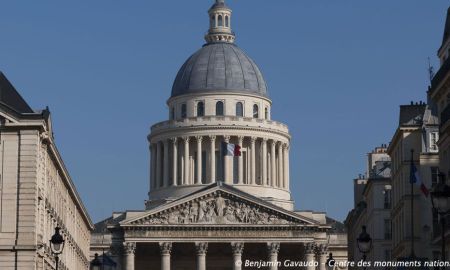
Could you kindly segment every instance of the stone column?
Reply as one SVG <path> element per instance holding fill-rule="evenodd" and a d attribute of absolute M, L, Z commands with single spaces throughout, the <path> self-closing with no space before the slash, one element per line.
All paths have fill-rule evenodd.
<path fill-rule="evenodd" d="M 160 244 L 159 242 L 161 257 L 161 270 L 171 270 L 171 257 L 172 243 L 170 242 L 161 242 Z"/>
<path fill-rule="evenodd" d="M 318 270 L 325 270 L 327 269 L 326 264 L 327 259 L 328 247 L 326 244 L 322 244 L 317 246 L 317 254 L 319 265 L 319 266 Z"/>
<path fill-rule="evenodd" d="M 157 149 L 156 168 L 156 176 L 155 187 L 158 188 L 161 186 L 162 176 L 161 168 L 162 156 L 162 150 L 161 143 L 159 142 L 157 142 Z"/>
<path fill-rule="evenodd" d="M 165 187 L 165 188 L 169 186 L 169 143 L 167 139 L 163 141 L 164 153 L 164 160 L 163 167 L 164 165 L 163 176 L 163 187 Z"/>
<path fill-rule="evenodd" d="M 230 177 L 230 170 L 229 161 L 230 157 L 226 155 L 224 155 L 223 158 L 224 177 L 224 183 L 231 184 L 233 183 L 232 176 L 233 175 L 232 172 Z M 228 144 L 230 141 L 230 136 L 224 136 L 224 142 Z"/>
<path fill-rule="evenodd" d="M 267 139 L 265 138 L 263 138 L 261 143 L 262 145 L 262 164 L 261 168 L 262 172 L 262 185 L 268 185 L 267 178 Z"/>
<path fill-rule="evenodd" d="M 215 152 L 215 148 L 216 136 L 210 136 L 210 158 L 210 183 L 212 183 L 216 182 L 216 178 L 215 180 L 216 174 L 216 163 Z"/>
<path fill-rule="evenodd" d="M 269 182 L 269 185 L 273 187 L 277 186 L 276 185 L 276 142 L 272 140 L 271 145 L 271 178 Z"/>
<path fill-rule="evenodd" d="M 244 247 L 244 243 L 240 242 L 232 242 L 231 244 L 233 255 L 233 270 L 241 270 L 242 268 L 242 256 Z"/>
<path fill-rule="evenodd" d="M 290 184 L 289 181 L 290 176 L 289 171 L 290 166 L 289 161 L 289 146 L 288 144 L 284 144 L 283 146 L 284 152 L 284 185 L 285 189 L 289 189 Z"/>
<path fill-rule="evenodd" d="M 178 162 L 178 139 L 175 137 L 173 138 L 172 139 L 173 154 L 172 161 L 172 173 L 173 181 L 172 185 L 175 186 L 177 186 L 178 174 L 177 176 Z"/>
<path fill-rule="evenodd" d="M 203 137 L 202 136 L 198 136 L 196 137 L 197 141 L 197 175 L 196 184 L 202 184 L 202 141 Z"/>
<path fill-rule="evenodd" d="M 269 258 L 268 258 L 271 263 L 272 261 L 272 264 L 269 269 L 272 270 L 277 270 L 278 268 L 278 254 L 280 247 L 280 243 L 273 242 L 271 243 L 267 243 L 267 249 Z"/>
<path fill-rule="evenodd" d="M 279 187 L 283 188 L 284 186 L 284 180 L 283 173 L 284 169 L 283 166 L 284 155 L 283 150 L 282 143 L 278 143 L 278 176 L 277 187 Z"/>
<path fill-rule="evenodd" d="M 155 144 L 151 144 L 150 148 L 151 154 L 151 169 L 150 176 L 151 174 L 150 180 L 150 184 L 151 190 L 155 189 L 156 185 L 155 177 L 156 175 L 156 146 Z"/>
<path fill-rule="evenodd" d="M 136 243 L 134 242 L 127 242 L 125 243 L 124 244 L 125 265 L 125 270 L 134 270 L 135 268 L 135 259 Z"/>
<path fill-rule="evenodd" d="M 190 184 L 189 165 L 189 142 L 190 138 L 188 137 L 183 137 L 184 143 L 184 170 L 183 185 L 188 185 Z"/>
<path fill-rule="evenodd" d="M 208 243 L 202 242 L 198 242 L 200 243 L 195 243 L 196 248 L 197 260 L 197 270 L 206 270 L 206 256 L 208 245 Z"/>
<path fill-rule="evenodd" d="M 251 155 L 250 159 L 251 167 L 251 172 L 250 183 L 251 185 L 255 185 L 256 183 L 256 145 L 256 137 L 251 137 Z"/>
<path fill-rule="evenodd" d="M 243 167 L 243 157 L 242 152 L 241 154 L 238 158 L 238 184 L 243 184 L 244 174 Z M 238 143 L 241 148 L 243 148 L 243 144 L 244 138 L 243 136 L 239 136 L 238 139 Z"/>
<path fill-rule="evenodd" d="M 316 247 L 314 243 L 307 243 L 304 245 L 305 249 L 305 260 L 308 264 L 306 268 L 306 270 L 315 270 L 315 265 L 314 267 L 315 259 L 315 247 Z"/>

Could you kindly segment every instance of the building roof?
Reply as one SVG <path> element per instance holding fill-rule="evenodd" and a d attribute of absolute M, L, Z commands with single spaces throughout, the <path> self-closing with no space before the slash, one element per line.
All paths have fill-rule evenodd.
<path fill-rule="evenodd" d="M 21 114 L 28 113 L 35 113 L 14 87 L 9 81 L 4 74 L 0 70 L 0 102 L 16 112 Z"/>
<path fill-rule="evenodd" d="M 214 92 L 226 92 L 252 94 L 264 97 L 268 97 L 266 83 L 260 70 L 253 60 L 245 54 L 242 50 L 232 43 L 221 42 L 208 44 L 195 53 L 183 64 L 176 77 L 172 90 L 172 97 L 188 94 Z"/>
<path fill-rule="evenodd" d="M 400 106 L 400 110 L 399 125 L 402 126 L 413 126 L 422 125 L 424 113 L 425 113 L 426 105 L 426 104 L 421 102 L 415 104 L 411 103 L 411 105 L 404 105 Z"/>
<path fill-rule="evenodd" d="M 442 45 L 444 45 L 444 44 L 450 36 L 450 6 L 447 11 L 447 15 L 446 20 L 444 31 Z"/>

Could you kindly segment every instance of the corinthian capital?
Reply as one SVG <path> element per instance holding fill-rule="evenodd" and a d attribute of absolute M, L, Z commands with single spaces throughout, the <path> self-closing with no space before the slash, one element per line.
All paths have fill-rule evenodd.
<path fill-rule="evenodd" d="M 201 255 L 205 255 L 207 252 L 208 247 L 208 243 L 204 242 L 199 242 L 195 243 L 195 245 L 197 254 Z"/>
<path fill-rule="evenodd" d="M 279 251 L 280 247 L 280 243 L 276 242 L 270 242 L 272 243 L 267 243 L 267 249 L 270 254 L 277 254 Z"/>
<path fill-rule="evenodd" d="M 232 242 L 231 245 L 233 254 L 242 254 L 243 252 L 244 247 L 244 243 L 242 242 Z"/>
<path fill-rule="evenodd" d="M 170 242 L 160 242 L 159 245 L 160 246 L 160 250 L 161 254 L 166 255 L 171 253 L 172 247 L 172 243 Z"/>
<path fill-rule="evenodd" d="M 124 250 L 125 254 L 134 254 L 136 250 L 136 243 L 134 242 L 125 242 L 124 245 Z"/>

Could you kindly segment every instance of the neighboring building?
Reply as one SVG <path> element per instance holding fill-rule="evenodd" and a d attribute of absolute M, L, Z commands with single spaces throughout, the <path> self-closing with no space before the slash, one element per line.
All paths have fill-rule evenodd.
<path fill-rule="evenodd" d="M 437 105 L 437 114 L 440 118 L 440 137 L 436 144 L 440 150 L 439 154 L 440 158 L 440 162 L 439 166 L 440 172 L 446 175 L 447 184 L 450 185 L 450 120 L 450 41 L 450 7 L 447 11 L 447 17 L 445 25 L 444 34 L 441 46 L 438 51 L 438 56 L 440 60 L 441 66 L 439 70 L 433 78 L 428 94 L 433 103 Z M 434 243 L 439 246 L 441 245 L 441 227 L 437 225 L 435 232 L 434 239 Z M 446 232 L 447 253 L 446 258 L 450 258 L 450 225 Z M 450 214 L 447 218 L 447 224 L 450 224 Z M 431 138 L 435 141 L 439 138 Z"/>
<path fill-rule="evenodd" d="M 327 218 L 325 214 L 309 211 L 295 211 L 290 189 L 289 154 L 291 137 L 287 126 L 271 119 L 272 105 L 264 78 L 258 67 L 234 42 L 235 36 L 231 28 L 231 9 L 221 0 L 217 0 L 209 11 L 210 28 L 205 38 L 207 43 L 184 63 L 176 77 L 168 103 L 169 111 L 169 120 L 154 125 L 148 138 L 151 150 L 151 169 L 149 198 L 145 210 L 116 213 L 110 218 L 98 224 L 93 239 L 91 254 L 100 253 L 106 248 L 105 255 L 115 260 L 121 270 L 171 269 L 183 270 L 198 269 L 241 269 L 238 262 L 242 259 L 245 270 L 245 260 L 262 261 L 308 260 L 321 262 L 320 270 L 325 269 L 325 262 L 330 251 L 339 260 L 347 260 L 346 239 L 342 224 Z"/>
<path fill-rule="evenodd" d="M 389 155 L 387 155 L 387 145 L 382 145 L 381 147 L 377 147 L 368 155 L 366 175 L 360 177 L 354 180 L 354 191 L 355 189 L 354 200 L 355 208 L 349 214 L 345 223 L 347 227 L 349 248 L 349 260 L 354 261 L 358 261 L 362 259 L 362 255 L 359 250 L 356 239 L 358 238 L 362 230 L 362 226 L 367 226 L 367 231 L 371 236 L 373 240 L 373 246 L 371 250 L 367 255 L 367 259 L 371 261 L 382 261 L 391 259 L 391 221 L 390 217 L 391 203 L 391 161 Z"/>
<path fill-rule="evenodd" d="M 49 241 L 54 232 L 56 225 L 62 228 L 61 232 L 66 242 L 59 269 L 70 270 L 89 269 L 89 256 L 90 236 L 93 226 L 55 145 L 53 136 L 51 119 L 49 110 L 36 111 L 31 108 L 10 83 L 2 73 L 0 73 L 0 269 L 5 270 L 46 270 L 55 268 L 55 262 L 49 248 Z"/>
<path fill-rule="evenodd" d="M 393 137 L 388 149 L 392 162 L 392 210 L 391 214 L 393 237 L 393 244 L 392 255 L 394 259 L 409 258 L 412 252 L 412 236 L 414 236 L 414 253 L 417 257 L 431 259 L 435 257 L 435 247 L 432 242 L 433 230 L 433 214 L 431 200 L 423 193 L 418 185 L 413 185 L 414 197 L 414 235 L 411 230 L 411 188 L 410 179 L 412 158 L 419 173 L 421 181 L 429 189 L 437 182 L 439 161 L 438 150 L 436 144 L 436 139 L 438 135 L 439 124 L 432 107 L 421 102 L 414 104 L 400 106 L 399 125 Z M 413 158 L 411 150 L 415 152 Z"/>

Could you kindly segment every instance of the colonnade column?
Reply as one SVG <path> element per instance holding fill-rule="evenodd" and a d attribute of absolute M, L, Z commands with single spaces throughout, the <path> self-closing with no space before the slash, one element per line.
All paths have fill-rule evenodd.
<path fill-rule="evenodd" d="M 282 143 L 278 143 L 278 180 L 276 186 L 279 187 L 283 188 L 284 186 L 284 180 L 283 175 L 284 167 L 284 157 Z"/>
<path fill-rule="evenodd" d="M 203 137 L 202 136 L 198 136 L 196 137 L 197 141 L 197 175 L 196 184 L 202 184 L 202 141 Z"/>
<path fill-rule="evenodd" d="M 261 184 L 264 185 L 268 185 L 267 178 L 267 139 L 265 138 L 263 138 L 261 142 L 262 146 L 262 164 L 261 168 L 262 172 L 262 177 Z"/>
<path fill-rule="evenodd" d="M 178 174 L 177 176 L 178 154 L 178 140 L 175 136 L 175 138 L 172 138 L 173 155 L 172 158 L 172 173 L 173 181 L 172 185 L 175 186 L 177 186 Z"/>
<path fill-rule="evenodd" d="M 162 156 L 162 149 L 161 144 L 159 141 L 157 144 L 157 151 L 156 156 L 157 154 L 156 163 L 156 172 L 155 187 L 158 188 L 160 187 L 162 178 L 161 166 Z"/>
<path fill-rule="evenodd" d="M 200 243 L 195 243 L 196 248 L 197 262 L 197 270 L 206 270 L 206 256 L 208 245 L 208 243 L 202 242 L 198 242 Z"/>
<path fill-rule="evenodd" d="M 276 151 L 276 143 L 277 142 L 273 141 L 271 143 L 271 177 L 270 181 L 268 181 L 270 186 L 274 187 L 275 185 L 276 187 L 276 160 L 275 158 L 276 154 L 275 149 Z"/>
<path fill-rule="evenodd" d="M 212 183 L 216 182 L 215 176 L 216 178 L 216 163 L 215 148 L 216 136 L 210 136 L 210 144 L 211 142 L 210 149 L 210 183 Z"/>
<path fill-rule="evenodd" d="M 243 170 L 243 157 L 242 152 L 241 154 L 238 158 L 238 184 L 243 184 L 244 173 Z M 238 145 L 241 147 L 243 147 L 244 136 L 239 136 L 238 139 Z"/>
<path fill-rule="evenodd" d="M 290 184 L 289 181 L 290 176 L 289 171 L 290 166 L 289 161 L 289 146 L 288 144 L 284 144 L 283 146 L 284 152 L 284 185 L 285 189 L 289 189 Z"/>
<path fill-rule="evenodd" d="M 125 265 L 125 270 L 134 270 L 135 268 L 135 259 L 136 243 L 134 242 L 127 242 L 125 243 L 124 244 Z"/>
<path fill-rule="evenodd" d="M 184 185 L 188 185 L 190 184 L 189 175 L 189 142 L 190 138 L 188 137 L 183 137 L 184 143 L 184 172 L 183 183 Z"/>
<path fill-rule="evenodd" d="M 169 144 L 168 140 L 164 140 L 163 142 L 164 152 L 163 175 L 163 187 L 168 187 L 169 185 Z"/>
<path fill-rule="evenodd" d="M 305 249 L 305 260 L 307 264 L 306 270 L 315 270 L 315 247 L 316 247 L 314 243 L 307 243 L 304 245 Z"/>
<path fill-rule="evenodd" d="M 318 246 L 317 247 L 317 254 L 319 265 L 319 266 L 318 270 L 325 270 L 327 269 L 326 265 L 327 257 L 328 247 L 326 244 L 322 244 Z"/>
<path fill-rule="evenodd" d="M 150 187 L 151 189 L 155 189 L 156 187 L 155 181 L 156 171 L 155 173 L 156 165 L 156 146 L 155 144 L 151 144 L 150 148 L 151 154 L 151 162 L 150 166 L 151 170 L 150 175 Z"/>
<path fill-rule="evenodd" d="M 278 268 L 278 254 L 280 247 L 280 243 L 272 242 L 274 243 L 267 243 L 267 249 L 269 257 L 269 261 L 272 262 L 269 269 L 272 270 L 277 270 Z"/>
<path fill-rule="evenodd" d="M 230 178 L 229 167 L 229 156 L 225 155 L 222 154 L 223 158 L 224 177 L 224 183 L 231 184 L 233 183 L 232 179 L 232 175 Z M 230 136 L 224 136 L 224 142 L 227 144 L 229 144 L 230 140 Z"/>
<path fill-rule="evenodd" d="M 256 144 L 256 137 L 251 137 L 251 172 L 250 183 L 251 185 L 255 185 L 256 183 L 256 148 L 255 150 Z"/>
<path fill-rule="evenodd" d="M 244 243 L 242 242 L 232 242 L 231 244 L 233 256 L 233 270 L 241 270 L 242 268 L 242 255 L 244 247 Z"/>
<path fill-rule="evenodd" d="M 161 242 L 160 244 L 159 242 L 161 257 L 161 270 L 171 270 L 171 257 L 172 243 L 170 242 Z"/>

